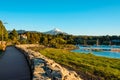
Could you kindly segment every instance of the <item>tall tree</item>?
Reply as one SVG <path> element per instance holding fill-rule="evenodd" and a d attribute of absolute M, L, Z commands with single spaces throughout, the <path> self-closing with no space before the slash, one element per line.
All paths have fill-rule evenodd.
<path fill-rule="evenodd" d="M 7 40 L 8 38 L 8 33 L 6 29 L 1 20 L 0 21 L 0 40 Z"/>

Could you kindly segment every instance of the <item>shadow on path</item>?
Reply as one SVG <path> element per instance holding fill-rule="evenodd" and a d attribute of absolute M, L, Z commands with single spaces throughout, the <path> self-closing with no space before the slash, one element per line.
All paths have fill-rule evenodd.
<path fill-rule="evenodd" d="M 31 76 L 30 78 L 30 70 L 28 66 L 27 62 L 23 54 L 16 49 L 17 48 L 11 47 L 7 47 L 5 53 L 4 51 L 4 55 L 0 57 L 0 80 L 30 80 Z"/>

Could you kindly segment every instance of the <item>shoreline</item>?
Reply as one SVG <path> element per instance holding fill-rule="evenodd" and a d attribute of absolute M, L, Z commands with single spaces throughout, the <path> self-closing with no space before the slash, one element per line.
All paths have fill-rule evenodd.
<path fill-rule="evenodd" d="M 119 57 L 120 53 L 119 52 L 112 52 L 112 51 L 103 51 L 103 52 L 84 52 L 84 51 L 74 51 L 73 49 L 71 52 L 74 52 L 80 54 L 82 53 L 82 54 L 88 54 L 91 53 L 92 55 L 100 57 L 111 58 L 111 59 L 120 59 L 120 57 Z M 115 56 L 115 54 L 119 56 Z M 110 53 L 110 55 L 107 54 Z M 113 54 L 113 56 L 111 54 Z M 105 54 L 105 55 L 104 54 Z M 111 56 L 110 56 L 111 55 Z"/>
<path fill-rule="evenodd" d="M 100 52 L 105 51 L 116 52 L 120 52 L 120 46 L 115 45 L 109 46 L 111 45 L 102 45 L 96 46 L 92 45 L 94 46 L 90 45 L 89 46 L 79 45 L 81 46 L 77 46 L 75 47 L 80 47 L 77 49 L 81 49 L 79 48 L 82 47 L 82 50 L 87 51 L 88 50 L 89 51 L 93 51 Z M 74 50 L 76 50 L 75 48 Z"/>

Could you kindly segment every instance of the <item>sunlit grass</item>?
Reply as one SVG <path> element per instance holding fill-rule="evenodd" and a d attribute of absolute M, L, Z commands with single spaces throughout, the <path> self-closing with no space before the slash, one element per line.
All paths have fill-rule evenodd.
<path fill-rule="evenodd" d="M 70 69 L 74 70 L 79 74 L 84 77 L 86 77 L 86 79 L 91 79 L 96 80 L 94 79 L 107 80 L 120 80 L 120 59 L 116 59 L 101 57 L 95 56 L 92 54 L 82 54 L 71 52 L 67 50 L 57 49 L 49 48 L 44 49 L 40 50 L 40 53 L 44 55 L 49 58 L 53 59 L 54 60 L 58 63 Z"/>

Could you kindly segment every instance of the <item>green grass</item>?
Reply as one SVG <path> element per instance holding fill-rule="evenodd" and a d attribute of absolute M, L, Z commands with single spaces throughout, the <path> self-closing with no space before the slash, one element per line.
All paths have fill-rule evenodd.
<path fill-rule="evenodd" d="M 95 56 L 92 54 L 82 54 L 81 52 L 81 54 L 68 51 L 68 50 L 57 49 L 49 48 L 44 48 L 46 49 L 41 49 L 40 52 L 42 54 L 49 58 L 53 59 L 55 61 L 63 66 L 67 67 L 69 69 L 75 70 L 79 75 L 86 80 L 120 80 L 120 59 L 116 59 L 101 57 Z"/>

